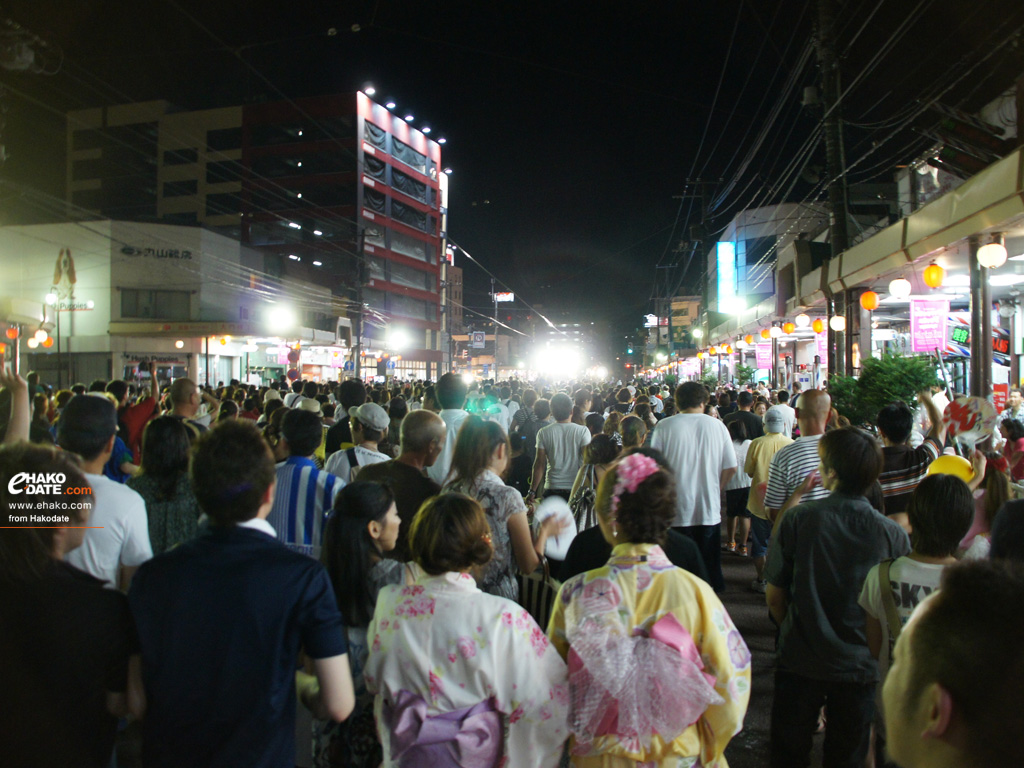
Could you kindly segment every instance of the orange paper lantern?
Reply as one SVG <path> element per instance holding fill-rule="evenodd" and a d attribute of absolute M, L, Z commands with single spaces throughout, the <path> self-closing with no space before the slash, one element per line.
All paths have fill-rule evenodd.
<path fill-rule="evenodd" d="M 747 334 L 744 338 L 745 343 L 749 345 L 749 344 L 753 344 L 754 338 L 752 334 Z"/>
<path fill-rule="evenodd" d="M 762 329 L 760 333 L 762 339 L 766 339 L 770 338 L 770 330 L 768 329 Z"/>
<path fill-rule="evenodd" d="M 731 345 L 726 345 L 724 348 L 724 353 L 727 354 L 731 354 L 733 351 L 733 347 L 732 349 Z"/>
<path fill-rule="evenodd" d="M 783 323 L 783 330 L 785 334 L 792 334 L 795 330 L 796 327 L 794 323 L 790 322 Z"/>
<path fill-rule="evenodd" d="M 9 339 L 15 339 L 19 336 L 19 331 L 17 327 L 9 327 L 6 331 L 6 337 Z"/>
<path fill-rule="evenodd" d="M 945 270 L 934 262 L 923 270 L 923 279 L 926 285 L 930 288 L 939 288 L 943 284 L 945 275 Z"/>
<path fill-rule="evenodd" d="M 825 325 L 823 320 L 817 317 L 812 324 L 812 328 L 815 333 L 822 333 L 825 329 Z"/>
<path fill-rule="evenodd" d="M 879 298 L 877 293 L 869 290 L 861 294 L 860 299 L 860 304 L 865 310 L 872 311 L 878 308 L 879 304 Z"/>
<path fill-rule="evenodd" d="M 704 353 L 701 351 L 696 354 L 697 359 L 703 359 Z"/>
<path fill-rule="evenodd" d="M 717 347 L 712 347 L 709 349 L 709 353 L 713 355 L 718 355 L 718 351 Z"/>
<path fill-rule="evenodd" d="M 42 343 L 43 348 L 51 348 L 54 343 L 52 337 L 47 337 Z"/>

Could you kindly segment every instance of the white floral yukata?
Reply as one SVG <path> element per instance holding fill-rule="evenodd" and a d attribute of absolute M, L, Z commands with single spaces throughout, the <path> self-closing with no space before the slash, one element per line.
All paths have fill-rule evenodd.
<path fill-rule="evenodd" d="M 389 717 L 402 699 L 421 699 L 419 717 L 433 718 L 488 702 L 500 715 L 500 757 L 490 765 L 514 767 L 557 766 L 568 734 L 566 723 L 568 699 L 565 663 L 528 613 L 510 600 L 481 592 L 470 574 L 448 573 L 440 576 L 420 575 L 412 585 L 384 587 L 378 598 L 374 617 L 367 631 L 372 644 L 364 672 L 367 689 L 376 694 L 374 707 L 386 766 L 414 765 L 415 761 L 396 759 Z"/>
<path fill-rule="evenodd" d="M 569 661 L 570 697 L 571 765 L 577 768 L 613 768 L 631 766 L 686 768 L 727 768 L 724 750 L 731 738 L 741 730 L 750 694 L 751 655 L 716 593 L 704 581 L 672 565 L 658 545 L 625 543 L 615 547 L 607 565 L 572 578 L 563 584 L 553 610 L 548 634 L 559 653 Z M 658 729 L 674 718 L 677 728 Z"/>

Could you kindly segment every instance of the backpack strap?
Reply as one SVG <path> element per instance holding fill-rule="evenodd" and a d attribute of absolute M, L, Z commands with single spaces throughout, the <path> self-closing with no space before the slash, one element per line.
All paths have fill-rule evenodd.
<path fill-rule="evenodd" d="M 894 559 L 888 559 L 881 562 L 879 568 L 879 579 L 882 603 L 886 616 L 891 642 L 895 642 L 901 632 L 902 626 L 892 592 L 892 587 L 890 575 L 890 570 Z"/>
<path fill-rule="evenodd" d="M 359 464 L 354 445 L 353 447 L 346 449 L 346 454 L 350 464 L 350 468 L 354 468 L 359 466 Z"/>

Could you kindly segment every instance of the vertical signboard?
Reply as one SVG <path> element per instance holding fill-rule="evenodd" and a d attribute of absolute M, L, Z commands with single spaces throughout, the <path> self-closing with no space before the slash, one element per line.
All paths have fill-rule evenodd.
<path fill-rule="evenodd" d="M 768 343 L 769 344 L 756 344 L 756 364 L 758 369 L 771 369 L 772 365 L 772 344 Z"/>
<path fill-rule="evenodd" d="M 949 299 L 912 299 L 910 309 L 911 331 L 911 348 L 913 352 L 933 353 L 938 349 L 946 348 L 946 326 L 949 313 Z"/>

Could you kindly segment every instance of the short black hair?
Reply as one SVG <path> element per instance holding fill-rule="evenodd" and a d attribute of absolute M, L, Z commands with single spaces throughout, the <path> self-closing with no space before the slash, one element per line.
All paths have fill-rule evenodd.
<path fill-rule="evenodd" d="M 1016 441 L 1024 438 L 1024 422 L 1017 419 L 1009 418 L 1002 421 L 1002 426 L 1006 429 L 1008 441 Z"/>
<path fill-rule="evenodd" d="M 907 404 L 901 402 L 894 402 L 887 405 L 880 410 L 876 419 L 876 427 L 891 441 L 898 444 L 906 442 L 910 437 L 913 425 L 913 413 Z"/>
<path fill-rule="evenodd" d="M 681 411 L 703 406 L 708 402 L 709 396 L 707 388 L 699 382 L 688 381 L 682 384 L 676 389 L 674 397 L 676 404 Z"/>
<path fill-rule="evenodd" d="M 461 376 L 453 373 L 445 373 L 439 380 L 435 389 L 437 401 L 443 409 L 460 409 L 464 406 L 468 393 L 468 388 Z"/>
<path fill-rule="evenodd" d="M 931 557 L 947 557 L 956 553 L 960 542 L 969 530 L 974 516 L 974 502 L 972 493 L 965 482 L 956 476 L 945 474 L 934 474 L 925 477 L 914 491 L 908 506 L 908 516 L 912 530 L 910 535 L 911 545 L 916 553 Z"/>
<path fill-rule="evenodd" d="M 883 466 L 883 455 L 881 445 L 872 435 L 856 427 L 847 427 L 826 432 L 818 444 L 823 466 L 834 471 L 837 477 L 837 491 L 853 495 L 863 495 L 878 478 Z"/>
<path fill-rule="evenodd" d="M 193 491 L 200 506 L 214 526 L 231 526 L 254 518 L 259 511 L 264 496 L 276 479 L 274 458 L 254 423 L 245 419 L 232 419 L 217 423 L 197 440 L 190 472 Z"/>
<path fill-rule="evenodd" d="M 754 402 L 754 398 L 752 393 L 744 390 L 738 394 L 737 399 L 738 406 L 741 408 L 748 408 L 752 406 Z"/>
<path fill-rule="evenodd" d="M 87 394 L 73 397 L 64 409 L 58 422 L 58 445 L 66 450 L 79 455 L 86 461 L 91 461 L 101 454 L 109 441 L 117 432 L 117 412 L 115 406 L 105 395 Z"/>
<path fill-rule="evenodd" d="M 293 409 L 286 413 L 282 420 L 281 431 L 282 435 L 287 441 L 290 455 L 304 457 L 312 455 L 319 446 L 323 438 L 323 428 L 321 419 L 315 412 L 300 409 Z"/>
<path fill-rule="evenodd" d="M 777 394 L 778 403 L 783 404 L 789 401 L 789 392 L 784 389 L 780 389 Z"/>
<path fill-rule="evenodd" d="M 128 394 L 129 388 L 127 382 L 120 380 L 113 380 L 106 385 L 106 392 L 112 394 L 118 402 L 120 404 Z"/>
<path fill-rule="evenodd" d="M 1007 559 L 1014 560 L 1024 563 L 1024 500 L 1011 500 L 1004 504 L 996 516 L 991 529 L 991 545 L 990 558 L 995 559 Z"/>

